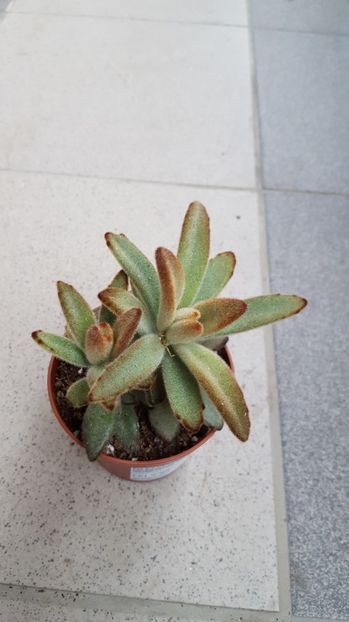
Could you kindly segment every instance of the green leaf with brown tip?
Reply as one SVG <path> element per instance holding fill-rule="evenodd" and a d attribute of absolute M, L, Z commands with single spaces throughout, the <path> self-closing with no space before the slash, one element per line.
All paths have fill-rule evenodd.
<path fill-rule="evenodd" d="M 200 314 L 199 310 L 194 308 L 188 307 L 184 307 L 182 308 L 177 310 L 175 316 L 174 321 L 177 321 L 185 319 L 200 319 Z"/>
<path fill-rule="evenodd" d="M 84 415 L 82 425 L 82 433 L 83 441 L 89 460 L 92 461 L 96 460 L 106 444 L 112 436 L 115 422 L 115 412 L 110 410 L 105 409 L 101 404 L 89 404 Z"/>
<path fill-rule="evenodd" d="M 114 337 L 113 330 L 109 324 L 105 322 L 101 322 L 101 323 L 90 326 L 86 332 L 85 343 L 85 353 L 89 362 L 93 365 L 97 365 L 107 360 L 113 347 Z"/>
<path fill-rule="evenodd" d="M 108 365 L 92 387 L 89 396 L 90 401 L 94 402 L 109 401 L 135 387 L 150 376 L 160 364 L 164 353 L 164 347 L 161 343 L 157 335 L 152 334 L 139 338 L 133 343 L 112 362 Z"/>
<path fill-rule="evenodd" d="M 231 430 L 240 440 L 245 441 L 248 439 L 250 426 L 248 415 L 248 411 L 243 394 L 230 368 L 217 354 L 201 345 L 195 343 L 174 346 L 174 351 L 180 358 L 199 383 L 205 390 L 213 403 L 228 425 Z"/>
<path fill-rule="evenodd" d="M 184 290 L 184 271 L 181 264 L 177 258 L 172 252 L 165 248 L 160 247 L 156 251 L 156 261 L 160 282 L 160 302 L 157 320 L 157 328 L 162 333 L 174 320 L 177 305 L 181 298 Z"/>
<path fill-rule="evenodd" d="M 215 257 L 209 260 L 205 274 L 198 293 L 196 295 L 195 300 L 198 301 L 214 298 L 222 291 L 232 276 L 233 274 L 236 263 L 236 259 L 234 253 L 227 251 L 216 255 Z"/>
<path fill-rule="evenodd" d="M 131 453 L 135 452 L 139 443 L 140 434 L 139 431 L 139 421 L 134 404 L 121 402 L 123 404 L 119 404 L 116 410 L 115 415 L 114 433 L 127 452 Z"/>
<path fill-rule="evenodd" d="M 119 235 L 111 233 L 106 233 L 106 240 L 108 246 L 140 293 L 143 300 L 151 311 L 155 319 L 158 313 L 160 296 L 160 288 L 158 276 L 154 267 L 142 252 L 125 236 L 121 234 Z"/>
<path fill-rule="evenodd" d="M 194 319 L 185 319 L 174 322 L 167 330 L 165 334 L 165 339 L 167 344 L 170 345 L 180 343 L 185 343 L 193 341 L 197 339 L 203 335 L 203 326 L 198 320 Z"/>
<path fill-rule="evenodd" d="M 121 269 L 115 276 L 111 282 L 107 287 L 118 288 L 127 291 L 128 287 L 128 278 L 126 273 Z M 116 318 L 115 314 L 111 312 L 108 308 L 102 305 L 100 309 L 100 317 L 99 315 L 100 322 L 107 322 L 112 326 Z"/>
<path fill-rule="evenodd" d="M 203 405 L 198 384 L 193 376 L 182 362 L 177 356 L 171 356 L 166 352 L 161 366 L 163 379 L 167 397 L 173 413 L 180 423 L 186 428 L 192 431 L 198 431 L 203 423 Z"/>
<path fill-rule="evenodd" d="M 115 288 L 108 288 L 97 294 L 102 303 L 116 315 L 126 312 L 133 308 L 138 308 L 142 310 L 142 316 L 139 322 L 137 330 L 141 335 L 152 333 L 156 330 L 154 321 L 153 320 L 148 309 L 143 304 L 143 303 L 130 292 Z"/>
<path fill-rule="evenodd" d="M 112 355 L 113 358 L 121 353 L 129 344 L 133 338 L 138 328 L 142 314 L 142 310 L 139 308 L 132 308 L 119 315 L 114 325 L 114 332 L 116 336 Z"/>
<path fill-rule="evenodd" d="M 88 398 L 89 386 L 86 378 L 81 378 L 75 382 L 70 385 L 66 393 L 66 397 L 74 408 L 80 408 L 88 403 Z"/>
<path fill-rule="evenodd" d="M 76 366 L 81 367 L 88 367 L 89 365 L 84 353 L 78 346 L 67 338 L 43 331 L 39 330 L 32 333 L 32 337 L 37 344 L 57 358 Z"/>
<path fill-rule="evenodd" d="M 217 430 L 221 430 L 224 424 L 224 420 L 216 408 L 206 392 L 202 387 L 200 390 L 202 398 L 204 405 L 204 410 L 203 414 L 204 418 L 204 422 L 207 426 L 215 428 Z"/>
<path fill-rule="evenodd" d="M 206 268 L 209 255 L 210 236 L 209 219 L 206 209 L 198 202 L 193 202 L 189 206 L 183 222 L 178 251 L 177 255 L 184 269 L 185 275 L 185 289 L 180 303 L 180 307 L 184 307 L 189 306 L 194 299 L 200 287 Z"/>
<path fill-rule="evenodd" d="M 178 420 L 174 415 L 171 409 L 169 402 L 166 400 L 150 409 L 148 415 L 151 427 L 152 427 L 155 433 L 168 443 L 172 442 L 180 430 L 180 424 Z"/>
<path fill-rule="evenodd" d="M 200 321 L 202 324 L 204 329 L 203 336 L 213 335 L 229 324 L 241 316 L 246 311 L 246 303 L 242 300 L 226 298 L 214 298 L 196 303 L 195 306 L 200 312 Z"/>
<path fill-rule="evenodd" d="M 298 313 L 306 306 L 307 302 L 304 298 L 293 295 L 271 294 L 272 295 L 261 296 L 245 300 L 247 308 L 244 314 L 238 319 L 215 334 L 219 335 L 228 335 L 253 329 L 289 317 Z"/>
<path fill-rule="evenodd" d="M 59 281 L 58 280 L 57 287 L 59 300 L 69 328 L 69 330 L 77 344 L 84 348 L 85 340 L 85 335 L 88 328 L 95 323 L 95 318 L 92 310 L 84 299 L 72 285 Z"/>

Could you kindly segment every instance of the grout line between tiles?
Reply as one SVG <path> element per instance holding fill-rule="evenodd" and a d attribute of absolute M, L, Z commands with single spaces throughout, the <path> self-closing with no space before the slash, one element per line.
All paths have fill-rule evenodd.
<path fill-rule="evenodd" d="M 123 17 L 110 15 L 90 14 L 61 13 L 38 11 L 26 11 L 6 10 L 7 9 L 0 11 L 10 15 L 37 16 L 61 18 L 74 18 L 107 20 L 120 21 L 152 23 L 165 24 L 217 27 L 243 29 L 247 29 L 247 24 L 235 24 L 231 23 L 215 22 L 188 20 L 162 19 L 139 17 Z"/>
<path fill-rule="evenodd" d="M 43 588 L 26 585 L 6 584 L 0 582 L 0 598 L 24 602 L 35 602 L 42 605 L 47 605 L 69 607 L 75 609 L 100 609 L 104 611 L 123 613 L 127 614 L 155 616 L 176 616 L 183 620 L 189 618 L 199 622 L 211 621 L 218 622 L 288 622 L 288 619 L 281 617 L 279 612 L 238 609 L 226 607 L 185 603 L 170 601 L 162 601 L 132 597 L 54 589 L 50 588 Z"/>
<path fill-rule="evenodd" d="M 269 326 L 264 329 L 264 334 L 269 395 L 271 447 L 275 506 L 275 518 L 278 576 L 279 607 L 282 617 L 291 620 L 291 592 L 288 547 L 287 518 L 283 468 L 280 418 L 274 344 L 272 328 Z M 263 282 L 263 291 L 270 292 L 269 276 L 267 231 L 262 169 L 263 157 L 260 128 L 259 105 L 257 78 L 256 52 L 254 44 L 254 33 L 251 25 L 249 32 L 251 63 L 251 70 L 253 101 L 255 156 L 256 160 L 256 177 L 258 197 L 260 236 L 260 254 Z M 252 7 L 248 0 L 248 16 L 250 25 L 252 21 Z"/>
<path fill-rule="evenodd" d="M 173 186 L 212 190 L 218 190 L 240 192 L 254 193 L 258 192 L 264 194 L 268 192 L 283 193 L 317 196 L 336 196 L 349 198 L 349 193 L 316 191 L 287 188 L 271 188 L 264 186 L 261 187 L 258 181 L 259 172 L 257 170 L 257 182 L 255 187 L 242 187 L 238 186 L 206 184 L 164 180 L 131 178 L 102 175 L 92 175 L 77 173 L 46 171 L 24 169 L 4 168 L 0 167 L 0 173 L 9 173 L 15 175 L 28 175 L 51 176 L 109 181 L 130 184 L 141 184 L 165 186 Z"/>
<path fill-rule="evenodd" d="M 335 31 L 308 30 L 304 29 L 289 29 L 280 27 L 266 26 L 254 26 L 253 29 L 256 32 L 275 32 L 295 34 L 320 36 L 335 37 L 340 37 L 347 38 L 349 37 L 349 33 L 343 33 Z"/>
<path fill-rule="evenodd" d="M 51 176 L 100 180 L 132 184 L 141 184 L 165 186 L 175 186 L 193 188 L 219 190 L 231 190 L 241 192 L 256 192 L 256 187 L 245 187 L 195 183 L 182 182 L 178 181 L 173 181 L 131 178 L 100 175 L 92 175 L 76 173 L 72 173 L 48 171 L 44 171 L 25 169 L 0 168 L 0 173 L 5 173 L 31 175 Z"/>

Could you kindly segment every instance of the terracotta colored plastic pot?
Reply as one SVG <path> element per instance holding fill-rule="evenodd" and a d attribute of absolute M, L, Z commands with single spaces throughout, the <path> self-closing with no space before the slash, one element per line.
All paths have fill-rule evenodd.
<path fill-rule="evenodd" d="M 184 463 L 188 456 L 209 440 L 214 434 L 216 430 L 211 430 L 192 447 L 173 456 L 161 459 L 145 461 L 137 461 L 125 460 L 102 453 L 98 458 L 99 463 L 107 470 L 113 474 L 123 479 L 141 482 L 156 480 L 161 478 L 169 474 L 177 469 Z M 52 356 L 48 370 L 48 393 L 51 406 L 55 416 L 61 426 L 75 444 L 83 447 L 82 443 L 71 431 L 61 417 L 57 403 L 54 388 L 55 379 L 57 367 L 59 360 Z M 234 372 L 233 362 L 228 351 L 225 347 L 222 356 Z"/>

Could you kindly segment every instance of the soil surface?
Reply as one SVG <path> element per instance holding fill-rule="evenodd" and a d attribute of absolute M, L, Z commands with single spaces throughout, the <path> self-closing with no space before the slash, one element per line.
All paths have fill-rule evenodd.
<path fill-rule="evenodd" d="M 197 443 L 199 439 L 206 435 L 208 429 L 205 425 L 197 432 L 193 435 L 182 427 L 174 440 L 169 443 L 164 440 L 155 434 L 151 428 L 148 418 L 148 410 L 143 404 L 139 404 L 139 408 L 138 412 L 140 428 L 140 441 L 137 452 L 137 455 L 133 455 L 126 451 L 121 444 L 115 437 L 106 445 L 105 453 L 126 460 L 153 460 L 168 457 L 179 453 L 191 447 Z M 79 440 L 82 440 L 81 435 L 81 427 L 84 414 L 86 407 L 79 409 L 73 408 L 65 396 L 68 388 L 71 384 L 85 375 L 85 371 L 62 361 L 58 361 L 54 386 L 56 401 L 61 416 L 68 427 Z"/>

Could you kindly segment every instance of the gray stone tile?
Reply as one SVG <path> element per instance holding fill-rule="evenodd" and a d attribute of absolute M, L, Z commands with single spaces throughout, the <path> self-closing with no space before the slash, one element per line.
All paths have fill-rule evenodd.
<path fill-rule="evenodd" d="M 349 200 L 345 198 L 278 193 L 267 194 L 267 209 L 272 290 L 297 291 L 309 298 L 309 306 L 300 319 L 278 324 L 275 331 L 277 363 L 283 438 L 288 511 L 290 555 L 294 612 L 300 616 L 347 618 L 349 611 L 347 591 L 349 531 L 349 504 L 344 494 L 349 482 L 347 449 L 349 444 L 348 411 L 349 395 L 348 379 L 349 351 L 348 321 L 349 311 Z"/>
<path fill-rule="evenodd" d="M 262 141 L 264 184 L 269 188 L 312 190 L 328 192 L 349 192 L 349 76 L 348 72 L 349 58 L 349 38 L 273 31 L 259 31 L 255 33 Z"/>
<path fill-rule="evenodd" d="M 333 33 L 349 33 L 349 4 L 348 0 L 263 0 L 251 0 L 251 9 L 253 26 L 259 28 L 280 28 L 288 30 L 294 30 L 318 32 Z"/>
<path fill-rule="evenodd" d="M 251 188 L 255 187 L 255 172 L 250 65 L 249 36 L 246 28 L 224 28 L 217 26 L 109 19 L 88 19 L 68 16 L 7 14 L 1 25 L 0 52 L 0 168 L 28 170 L 209 185 Z"/>

